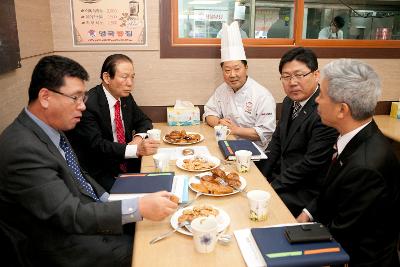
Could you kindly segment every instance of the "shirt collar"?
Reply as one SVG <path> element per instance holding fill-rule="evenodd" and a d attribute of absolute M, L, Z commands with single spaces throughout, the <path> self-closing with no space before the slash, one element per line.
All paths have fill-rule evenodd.
<path fill-rule="evenodd" d="M 337 149 L 338 155 L 340 155 L 346 146 L 351 140 L 354 136 L 358 134 L 361 130 L 369 124 L 372 120 L 370 120 L 370 121 L 351 131 L 345 134 L 338 137 L 337 144 Z"/>
<path fill-rule="evenodd" d="M 304 107 L 308 101 L 315 93 L 318 89 L 320 87 L 316 86 L 318 87 L 314 90 L 313 94 L 311 94 L 308 98 L 304 100 L 299 102 L 302 107 Z"/>
<path fill-rule="evenodd" d="M 115 104 L 119 99 L 115 99 L 111 94 L 104 86 L 103 84 L 102 86 L 103 90 L 106 96 L 107 101 L 109 106 L 109 110 L 110 109 L 114 108 Z"/>
<path fill-rule="evenodd" d="M 25 107 L 24 109 L 27 115 L 41 128 L 55 145 L 57 147 L 59 147 L 60 139 L 60 135 L 59 131 L 55 130 L 55 129 L 48 125 L 37 117 L 32 113 Z"/>

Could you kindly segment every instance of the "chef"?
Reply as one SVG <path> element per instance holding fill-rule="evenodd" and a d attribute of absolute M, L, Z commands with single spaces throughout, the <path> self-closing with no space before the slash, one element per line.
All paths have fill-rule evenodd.
<path fill-rule="evenodd" d="M 221 48 L 221 66 L 224 82 L 218 87 L 205 105 L 203 118 L 209 125 L 213 127 L 219 124 L 227 126 L 238 139 L 248 139 L 254 141 L 258 146 L 264 150 L 267 146 L 275 129 L 276 123 L 276 104 L 274 99 L 270 92 L 264 87 L 248 76 L 248 67 L 243 45 L 238 24 L 235 20 L 230 26 L 224 24 L 222 29 Z"/>

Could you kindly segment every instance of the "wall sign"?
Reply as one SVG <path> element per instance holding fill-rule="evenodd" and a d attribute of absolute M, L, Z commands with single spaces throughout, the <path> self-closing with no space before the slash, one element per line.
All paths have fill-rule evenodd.
<path fill-rule="evenodd" d="M 147 30 L 146 23 L 146 0 L 71 0 L 71 8 L 74 46 L 97 45 L 146 45 Z"/>

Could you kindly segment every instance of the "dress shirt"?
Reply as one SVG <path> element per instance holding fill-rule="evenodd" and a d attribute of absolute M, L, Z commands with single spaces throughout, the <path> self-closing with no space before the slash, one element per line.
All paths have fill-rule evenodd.
<path fill-rule="evenodd" d="M 122 220 L 122 224 L 134 222 L 142 220 L 142 217 L 138 208 L 138 202 L 139 198 L 128 199 L 122 200 L 121 207 Z M 48 125 L 38 118 L 33 114 L 25 107 L 25 111 L 30 118 L 42 129 L 54 144 L 57 148 L 65 160 L 65 152 L 61 149 L 59 145 L 60 141 L 60 133 L 56 130 Z M 106 191 L 99 198 L 101 202 L 108 202 L 109 195 Z"/>
<path fill-rule="evenodd" d="M 114 142 L 118 142 L 116 131 L 115 120 L 114 122 L 115 112 L 115 106 L 116 102 L 121 99 L 115 99 L 105 87 L 103 85 L 103 89 L 106 96 L 109 107 L 111 123 L 113 136 L 113 140 Z M 125 157 L 126 159 L 133 158 L 138 158 L 137 154 L 137 145 L 129 145 L 127 144 L 125 152 Z M 134 137 L 136 136 L 140 136 L 144 139 L 147 135 L 148 134 L 135 134 Z M 120 109 L 121 120 L 123 121 L 123 115 L 121 110 Z M 121 124 L 123 124 L 124 130 L 125 132 L 125 128 L 124 123 Z M 129 142 L 129 139 L 125 141 Z"/>
<path fill-rule="evenodd" d="M 337 146 L 337 158 L 341 154 L 346 146 L 351 140 L 354 136 L 358 134 L 361 130 L 369 124 L 372 120 L 370 120 L 370 121 L 351 131 L 343 135 L 341 135 L 338 137 Z M 303 213 L 304 211 L 308 216 L 310 219 L 310 221 L 314 221 L 313 217 L 307 209 L 303 209 Z"/>

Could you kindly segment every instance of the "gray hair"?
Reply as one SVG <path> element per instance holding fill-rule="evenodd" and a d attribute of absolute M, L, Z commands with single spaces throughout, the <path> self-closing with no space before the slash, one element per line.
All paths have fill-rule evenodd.
<path fill-rule="evenodd" d="M 322 76 L 328 83 L 327 93 L 332 100 L 339 103 L 345 103 L 350 107 L 352 118 L 356 120 L 363 120 L 373 116 L 376 105 L 381 92 L 381 85 L 380 80 L 376 72 L 368 65 L 359 61 L 351 59 L 340 59 L 331 62 L 324 67 L 321 72 Z"/>

